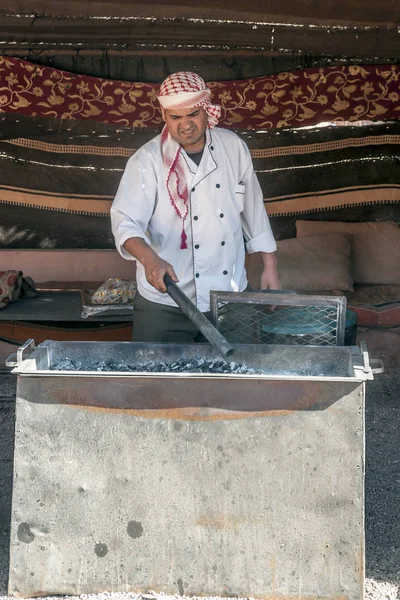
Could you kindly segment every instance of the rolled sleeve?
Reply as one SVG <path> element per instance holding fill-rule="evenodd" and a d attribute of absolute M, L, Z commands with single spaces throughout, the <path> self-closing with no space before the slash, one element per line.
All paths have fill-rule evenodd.
<path fill-rule="evenodd" d="M 264 204 L 262 191 L 253 167 L 250 154 L 246 145 L 244 159 L 245 171 L 242 177 L 242 182 L 245 186 L 245 193 L 244 206 L 242 214 L 242 227 L 246 245 L 246 249 L 248 253 L 261 252 L 271 253 L 276 251 L 277 245 L 271 227 L 270 222 Z"/>
<path fill-rule="evenodd" d="M 134 237 L 141 238 L 151 245 L 146 233 L 149 222 L 153 213 L 157 195 L 156 184 L 157 179 L 155 175 L 150 155 L 143 149 L 130 158 L 127 164 L 110 211 L 112 231 L 115 241 L 116 248 L 122 257 L 128 260 L 136 260 L 122 247 L 127 240 Z"/>
<path fill-rule="evenodd" d="M 113 208 L 111 210 L 112 229 L 115 241 L 116 248 L 122 257 L 127 260 L 136 260 L 133 256 L 128 253 L 123 246 L 128 239 L 135 237 L 144 239 L 149 246 L 150 242 L 148 238 L 141 228 L 137 226 L 137 224 L 126 215 Z"/>
<path fill-rule="evenodd" d="M 277 245 L 275 240 L 271 232 L 272 237 L 266 233 L 261 234 L 258 236 L 246 242 L 246 249 L 248 253 L 262 252 L 271 253 L 275 252 L 277 249 Z"/>

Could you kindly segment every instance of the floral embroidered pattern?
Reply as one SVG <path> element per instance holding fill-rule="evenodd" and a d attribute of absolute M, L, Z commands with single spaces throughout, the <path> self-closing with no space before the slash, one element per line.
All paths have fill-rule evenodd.
<path fill-rule="evenodd" d="M 6 307 L 9 303 L 18 299 L 20 293 L 22 282 L 22 272 L 13 270 L 7 271 L 0 271 L 0 308 Z"/>
<path fill-rule="evenodd" d="M 221 126 L 238 129 L 261 129 L 313 125 L 326 121 L 335 122 L 369 120 L 392 120 L 400 118 L 400 65 L 379 65 L 314 68 L 281 73 L 254 79 L 207 83 L 212 91 L 212 100 L 222 106 Z M 0 60 L 0 112 L 17 112 L 25 115 L 67 119 L 91 119 L 131 127 L 160 127 L 162 119 L 157 97 L 159 84 L 114 81 L 69 73 L 56 69 L 35 65 L 27 61 L 3 56 Z"/>

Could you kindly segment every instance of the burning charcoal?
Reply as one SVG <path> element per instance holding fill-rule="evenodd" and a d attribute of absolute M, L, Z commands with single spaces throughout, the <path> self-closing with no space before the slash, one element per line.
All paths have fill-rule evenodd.
<path fill-rule="evenodd" d="M 182 358 L 169 362 L 152 360 L 133 364 L 129 364 L 111 359 L 107 361 L 96 361 L 92 364 L 85 364 L 83 367 L 81 361 L 73 361 L 68 358 L 63 359 L 52 365 L 52 369 L 57 370 L 66 370 L 71 371 L 84 370 L 102 372 L 117 371 L 121 372 L 166 373 L 182 373 L 247 374 L 257 374 L 255 370 L 247 367 L 244 363 L 229 362 L 217 358 L 211 359 L 205 359 L 198 356 L 187 360 Z"/>

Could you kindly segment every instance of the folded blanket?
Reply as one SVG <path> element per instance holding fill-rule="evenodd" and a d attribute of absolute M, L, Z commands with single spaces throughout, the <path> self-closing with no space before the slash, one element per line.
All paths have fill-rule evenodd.
<path fill-rule="evenodd" d="M 10 270 L 5 271 L 0 271 L 0 308 L 4 308 L 10 303 L 24 297 L 31 298 L 37 296 L 35 284 L 32 279 L 28 277 L 24 278 L 22 271 Z"/>

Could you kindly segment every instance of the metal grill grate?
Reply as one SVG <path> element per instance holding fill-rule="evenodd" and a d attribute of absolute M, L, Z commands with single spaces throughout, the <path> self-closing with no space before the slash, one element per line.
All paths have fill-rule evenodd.
<path fill-rule="evenodd" d="M 344 345 L 346 310 L 346 297 L 336 296 L 314 296 L 291 293 L 259 292 L 220 292 L 213 291 L 210 294 L 212 322 L 230 343 L 286 345 L 284 344 L 337 346 Z"/>

